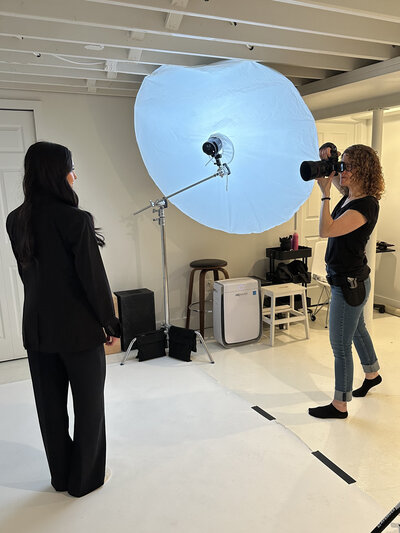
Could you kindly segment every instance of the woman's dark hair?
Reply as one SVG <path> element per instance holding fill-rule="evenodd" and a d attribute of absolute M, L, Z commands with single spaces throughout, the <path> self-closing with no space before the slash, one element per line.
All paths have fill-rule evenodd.
<path fill-rule="evenodd" d="M 24 201 L 19 210 L 18 215 L 19 232 L 20 238 L 16 244 L 16 253 L 18 260 L 23 267 L 29 264 L 33 259 L 35 246 L 31 220 L 34 201 L 42 196 L 52 197 L 68 205 L 78 208 L 79 200 L 77 195 L 67 181 L 67 175 L 73 170 L 72 155 L 69 149 L 58 144 L 42 141 L 30 146 L 25 156 L 24 163 L 24 174 L 23 183 Z M 89 213 L 98 246 L 105 246 L 104 237 L 94 229 L 93 217 Z"/>

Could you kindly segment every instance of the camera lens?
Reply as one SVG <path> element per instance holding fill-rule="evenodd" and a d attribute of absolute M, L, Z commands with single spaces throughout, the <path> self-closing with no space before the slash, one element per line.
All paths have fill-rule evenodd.
<path fill-rule="evenodd" d="M 310 181 L 310 180 L 329 175 L 332 170 L 332 165 L 327 161 L 302 161 L 300 168 L 300 172 L 301 176 L 304 181 Z"/>
<path fill-rule="evenodd" d="M 300 175 L 304 181 L 310 181 L 310 180 L 328 176 L 333 172 L 339 173 L 344 171 L 347 167 L 343 161 L 339 161 L 334 162 L 327 160 L 322 160 L 320 161 L 305 161 L 301 163 L 300 170 Z"/>

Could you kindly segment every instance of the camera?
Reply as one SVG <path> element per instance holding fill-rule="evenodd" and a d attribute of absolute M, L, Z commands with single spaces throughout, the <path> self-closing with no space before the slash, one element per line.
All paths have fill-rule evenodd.
<path fill-rule="evenodd" d="M 303 161 L 300 166 L 300 175 L 304 181 L 310 181 L 310 180 L 328 176 L 333 172 L 339 173 L 344 171 L 346 167 L 344 162 L 338 160 L 338 154 L 336 146 L 332 143 L 325 143 L 320 148 L 320 150 L 326 148 L 331 148 L 331 155 L 327 160 L 311 161 Z"/>

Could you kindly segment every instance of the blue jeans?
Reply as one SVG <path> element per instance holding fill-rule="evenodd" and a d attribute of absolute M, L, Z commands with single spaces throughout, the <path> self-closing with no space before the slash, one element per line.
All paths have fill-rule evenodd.
<path fill-rule="evenodd" d="M 331 345 L 335 359 L 335 392 L 334 399 L 341 401 L 348 401 L 352 400 L 353 370 L 352 343 L 353 341 L 360 359 L 364 372 L 368 373 L 378 371 L 380 367 L 375 352 L 372 341 L 366 327 L 364 319 L 363 310 L 368 298 L 372 286 L 369 278 L 365 281 L 366 295 L 364 301 L 358 306 L 353 307 L 347 304 L 343 296 L 341 288 L 336 286 L 331 286 L 331 299 L 329 313 L 329 335 Z"/>

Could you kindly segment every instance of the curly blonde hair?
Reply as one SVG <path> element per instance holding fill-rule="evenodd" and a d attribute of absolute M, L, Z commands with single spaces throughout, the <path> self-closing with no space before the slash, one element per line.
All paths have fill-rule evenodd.
<path fill-rule="evenodd" d="M 374 197 L 379 200 L 383 193 L 385 187 L 382 169 L 378 156 L 375 150 L 368 146 L 360 144 L 356 144 L 349 147 L 344 151 L 343 155 L 347 155 L 352 166 L 352 174 L 356 182 L 362 186 L 363 193 Z"/>

